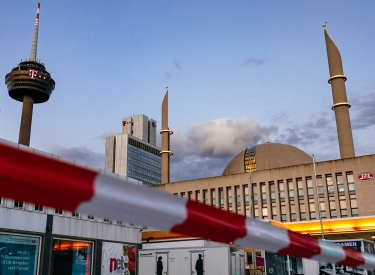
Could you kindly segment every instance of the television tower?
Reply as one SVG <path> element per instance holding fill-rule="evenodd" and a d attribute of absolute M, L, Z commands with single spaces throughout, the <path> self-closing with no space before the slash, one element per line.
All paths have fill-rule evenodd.
<path fill-rule="evenodd" d="M 29 60 L 19 63 L 17 67 L 13 68 L 5 77 L 5 83 L 7 86 L 9 96 L 18 101 L 23 102 L 22 113 L 20 126 L 19 139 L 17 143 L 29 146 L 30 142 L 31 126 L 32 122 L 33 104 L 36 103 L 42 103 L 47 101 L 55 87 L 55 82 L 47 71 L 44 64 L 38 62 L 37 57 L 38 27 L 39 29 L 39 18 L 40 2 L 38 5 L 33 35 L 31 51 Z"/>

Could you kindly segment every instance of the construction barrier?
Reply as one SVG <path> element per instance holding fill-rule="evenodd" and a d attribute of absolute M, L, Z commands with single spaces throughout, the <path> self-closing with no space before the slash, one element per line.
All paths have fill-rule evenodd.
<path fill-rule="evenodd" d="M 132 223 L 187 235 L 245 247 L 252 247 L 265 250 L 270 252 L 306 258 L 369 270 L 375 270 L 375 257 L 370 254 L 337 245 L 308 235 L 304 235 L 274 226 L 264 221 L 246 217 L 218 209 L 214 207 L 168 194 L 152 188 L 136 185 L 132 179 L 122 180 L 112 175 L 53 159 L 52 155 L 44 154 L 30 148 L 0 141 L 0 196 L 74 212 L 78 212 Z"/>

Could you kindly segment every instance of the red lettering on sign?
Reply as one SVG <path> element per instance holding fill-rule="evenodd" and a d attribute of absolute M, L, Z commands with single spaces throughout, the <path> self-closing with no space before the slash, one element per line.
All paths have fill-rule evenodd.
<path fill-rule="evenodd" d="M 374 173 L 370 172 L 365 172 L 363 173 L 362 173 L 357 176 L 358 180 L 362 181 L 366 181 L 374 179 Z"/>

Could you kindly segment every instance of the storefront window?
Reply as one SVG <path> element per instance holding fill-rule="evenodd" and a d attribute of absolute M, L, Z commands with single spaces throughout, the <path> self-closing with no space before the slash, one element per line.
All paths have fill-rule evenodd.
<path fill-rule="evenodd" d="M 55 239 L 53 241 L 53 247 L 52 254 L 53 260 L 51 269 L 53 275 L 67 274 L 82 275 L 90 275 L 92 268 L 92 257 L 93 243 L 75 240 Z"/>
<path fill-rule="evenodd" d="M 35 237 L 23 235 L 4 234 L 0 234 L 0 251 L 1 259 L 0 270 L 0 274 L 9 275 L 28 274 L 32 275 L 36 275 L 38 271 L 39 258 L 40 244 L 40 237 Z"/>

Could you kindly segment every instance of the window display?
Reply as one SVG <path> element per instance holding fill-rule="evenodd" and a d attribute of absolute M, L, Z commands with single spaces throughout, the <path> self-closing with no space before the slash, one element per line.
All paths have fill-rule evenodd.
<path fill-rule="evenodd" d="M 36 275 L 38 270 L 39 261 L 40 241 L 40 237 L 34 237 L 30 236 L 22 235 L 0 234 L 0 274 L 5 275 Z"/>
<path fill-rule="evenodd" d="M 76 240 L 55 239 L 53 240 L 52 259 L 52 264 L 51 269 L 53 275 L 90 275 L 92 268 L 92 258 L 93 244 L 92 242 L 88 242 Z"/>

